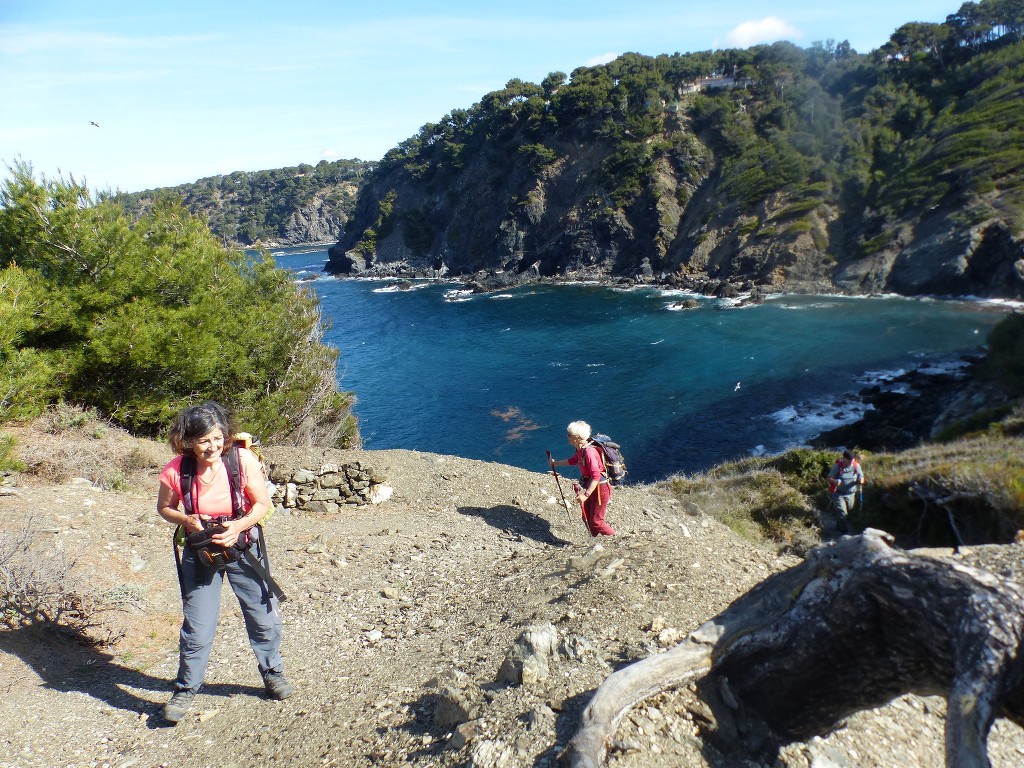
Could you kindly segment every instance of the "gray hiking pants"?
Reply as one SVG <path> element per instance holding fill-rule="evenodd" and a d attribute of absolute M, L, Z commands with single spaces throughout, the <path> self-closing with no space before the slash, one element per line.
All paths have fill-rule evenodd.
<path fill-rule="evenodd" d="M 269 670 L 280 671 L 283 663 L 280 651 L 282 627 L 278 603 L 254 569 L 243 557 L 219 570 L 198 563 L 191 549 L 186 547 L 182 554 L 181 573 L 184 590 L 183 609 L 184 617 L 179 640 L 179 669 L 174 689 L 196 691 L 202 684 L 210 656 L 219 616 L 223 581 L 226 576 L 241 608 L 250 645 L 256 657 L 261 674 Z M 259 539 L 250 552 L 256 556 L 264 543 Z"/>
<path fill-rule="evenodd" d="M 852 493 L 847 495 L 834 494 L 834 506 L 835 510 L 840 517 L 848 519 L 855 506 L 856 493 Z"/>

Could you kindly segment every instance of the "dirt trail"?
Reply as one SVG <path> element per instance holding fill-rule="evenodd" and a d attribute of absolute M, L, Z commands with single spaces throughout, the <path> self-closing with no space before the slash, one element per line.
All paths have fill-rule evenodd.
<path fill-rule="evenodd" d="M 0 497 L 0 528 L 34 513 L 55 547 L 78 553 L 78 569 L 96 589 L 137 601 L 114 622 L 128 634 L 111 649 L 93 649 L 16 630 L 0 632 L 0 768 L 169 766 L 179 768 L 266 764 L 317 766 L 553 766 L 590 694 L 611 670 L 660 650 L 713 615 L 764 577 L 797 562 L 740 540 L 725 528 L 649 486 L 618 489 L 608 517 L 620 535 L 592 541 L 578 518 L 563 511 L 551 476 L 495 464 L 407 451 L 357 452 L 389 477 L 396 493 L 383 505 L 353 509 L 319 521 L 277 513 L 267 527 L 275 574 L 290 598 L 284 606 L 286 670 L 299 692 L 283 703 L 266 700 L 234 600 L 228 591 L 206 683 L 185 720 L 172 729 L 159 716 L 176 670 L 180 604 L 168 527 L 154 511 L 155 484 L 134 493 L 104 492 L 84 484 L 20 485 L 15 496 Z M 783 765 L 942 766 L 942 699 L 906 697 L 879 711 L 859 714 L 827 739 L 786 748 Z M 717 764 L 696 736 L 686 690 L 647 702 L 622 723 L 610 764 L 624 768 Z M 573 653 L 554 662 L 547 678 L 531 685 L 496 684 L 504 658 L 524 628 L 549 623 Z M 993 737 L 993 764 L 1008 766 L 1024 762 L 1024 733 L 1000 722 Z M 437 725 L 438 694 L 445 683 L 460 690 L 473 719 L 461 727 Z"/>

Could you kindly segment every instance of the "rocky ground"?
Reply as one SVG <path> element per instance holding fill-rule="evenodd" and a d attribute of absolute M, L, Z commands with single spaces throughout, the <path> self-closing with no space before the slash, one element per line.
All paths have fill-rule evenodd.
<path fill-rule="evenodd" d="M 275 573 L 290 599 L 284 604 L 286 670 L 299 692 L 284 702 L 266 700 L 234 600 L 228 592 L 206 684 L 186 719 L 173 728 L 159 716 L 176 670 L 180 602 L 168 527 L 155 513 L 155 475 L 133 492 L 102 491 L 79 479 L 55 486 L 23 478 L 0 499 L 0 532 L 31 516 L 44 537 L 39 554 L 73 553 L 82 582 L 126 609 L 105 615 L 106 626 L 125 635 L 113 645 L 94 647 L 21 628 L 0 630 L 0 768 L 180 767 L 280 765 L 325 766 L 554 766 L 594 688 L 613 670 L 668 647 L 765 577 L 798 561 L 739 539 L 700 511 L 649 485 L 617 490 L 609 516 L 619 535 L 594 541 L 558 501 L 558 488 L 539 457 L 538 472 L 420 452 L 353 452 L 388 476 L 395 493 L 385 504 L 350 509 L 321 520 L 276 513 L 267 526 Z M 858 713 L 827 737 L 786 747 L 777 766 L 942 766 L 942 698 L 906 696 L 878 710 Z M 690 692 L 683 690 L 644 702 L 621 722 L 609 763 L 618 768 L 729 765 L 699 739 Z M 500 682 L 503 662 L 524 629 L 551 624 L 562 650 L 543 677 L 523 683 Z M 990 743 L 995 766 L 1024 763 L 1024 731 L 1000 720 Z M 998 548 L 994 567 L 1019 576 L 1017 553 Z"/>

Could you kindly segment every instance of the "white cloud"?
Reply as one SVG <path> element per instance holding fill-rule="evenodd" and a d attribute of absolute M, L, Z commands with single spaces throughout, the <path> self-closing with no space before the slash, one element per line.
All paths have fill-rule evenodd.
<path fill-rule="evenodd" d="M 338 151 L 333 149 L 325 149 L 320 152 L 320 158 L 324 160 L 333 160 L 339 157 Z"/>
<path fill-rule="evenodd" d="M 609 52 L 596 56 L 589 59 L 585 62 L 585 66 L 591 67 L 605 64 L 617 58 L 619 54 L 612 52 Z"/>
<path fill-rule="evenodd" d="M 743 48 L 762 43 L 770 43 L 782 40 L 793 40 L 802 38 L 802 31 L 785 21 L 777 17 L 772 16 L 756 21 L 748 21 L 740 24 L 731 30 L 725 37 L 726 47 Z"/>

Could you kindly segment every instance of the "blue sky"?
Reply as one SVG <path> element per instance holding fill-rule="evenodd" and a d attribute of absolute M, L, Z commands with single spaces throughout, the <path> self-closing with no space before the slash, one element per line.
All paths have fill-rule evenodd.
<path fill-rule="evenodd" d="M 858 4 L 797 0 L 734 0 L 726 4 L 683 0 L 564 0 L 336 1 L 139 0 L 0 0 L 0 175 L 17 157 L 32 164 L 38 175 L 72 175 L 95 190 L 137 191 L 239 170 L 254 171 L 343 158 L 378 159 L 390 148 L 456 108 L 467 108 L 514 77 L 539 83 L 548 73 L 601 63 L 629 51 L 650 55 L 747 46 L 784 39 L 803 47 L 832 38 L 865 53 L 883 44 L 897 27 L 908 21 L 941 22 L 961 5 L 960 0 L 862 0 Z"/>

